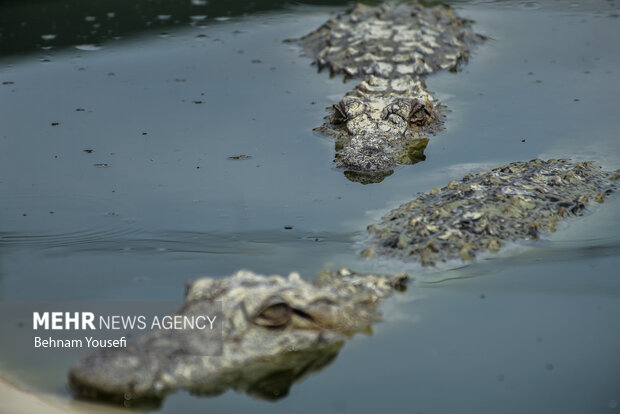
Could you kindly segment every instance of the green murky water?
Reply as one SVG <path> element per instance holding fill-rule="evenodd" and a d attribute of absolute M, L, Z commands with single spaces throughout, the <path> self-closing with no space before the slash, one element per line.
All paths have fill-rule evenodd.
<path fill-rule="evenodd" d="M 494 38 L 475 51 L 460 74 L 438 74 L 428 79 L 429 88 L 450 108 L 445 131 L 430 140 L 424 163 L 401 167 L 381 184 L 363 185 L 349 181 L 332 164 L 333 142 L 312 132 L 329 106 L 355 85 L 316 71 L 295 47 L 281 41 L 309 32 L 348 4 L 232 3 L 191 1 L 84 2 L 52 1 L 45 3 L 4 0 L 0 10 L 0 301 L 181 300 L 185 281 L 206 275 L 225 276 L 242 267 L 269 274 L 296 271 L 311 279 L 320 269 L 350 266 L 361 271 L 406 271 L 417 278 L 408 291 L 383 304 L 385 319 L 371 336 L 358 336 L 347 344 L 332 366 L 294 386 L 287 397 L 273 403 L 230 392 L 216 398 L 197 398 L 180 391 L 167 399 L 159 412 L 361 412 L 608 413 L 618 409 L 620 398 L 620 203 L 615 195 L 590 215 L 572 221 L 540 243 L 515 246 L 498 255 L 463 266 L 425 269 L 409 264 L 366 261 L 358 256 L 366 226 L 403 202 L 472 171 L 485 170 L 510 161 L 557 157 L 594 160 L 609 169 L 620 168 L 620 47 L 620 1 L 454 2 L 459 14 L 476 21 L 475 30 Z M 30 388 L 65 394 L 66 370 L 72 360 L 4 349 L 0 354 L 0 369 Z"/>

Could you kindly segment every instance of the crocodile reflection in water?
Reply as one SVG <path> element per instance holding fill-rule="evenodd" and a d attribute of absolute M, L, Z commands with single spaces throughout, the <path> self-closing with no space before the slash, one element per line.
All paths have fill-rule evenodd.
<path fill-rule="evenodd" d="M 346 177 L 363 183 L 378 182 L 391 173 L 397 164 L 412 164 L 425 159 L 424 150 L 428 142 L 427 136 L 441 128 L 441 115 L 438 102 L 426 89 L 423 77 L 439 70 L 456 71 L 461 63 L 467 61 L 471 47 L 486 38 L 471 31 L 471 21 L 457 17 L 448 6 L 427 8 L 419 4 L 410 5 L 385 3 L 375 7 L 358 5 L 349 13 L 332 18 L 318 29 L 298 40 L 306 54 L 314 58 L 319 69 L 328 68 L 332 74 L 344 74 L 346 78 L 363 78 L 362 82 L 333 107 L 324 124 L 316 130 L 336 137 L 336 161 L 338 166 L 346 169 Z"/>
<path fill-rule="evenodd" d="M 336 272 L 324 272 L 313 282 L 304 281 L 295 273 L 286 278 L 278 276 L 264 277 L 248 271 L 240 271 L 227 278 L 219 279 L 203 278 L 189 285 L 184 306 L 177 314 L 185 316 L 204 315 L 216 300 L 222 302 L 222 313 L 217 319 L 223 321 L 221 343 L 215 343 L 203 330 L 171 331 L 157 331 L 143 336 L 126 348 L 101 350 L 87 356 L 70 369 L 70 387 L 81 397 L 127 404 L 158 404 L 169 393 L 181 387 L 199 395 L 216 395 L 230 388 L 266 399 L 275 399 L 285 396 L 293 383 L 310 373 L 321 369 L 333 360 L 346 339 L 356 333 L 365 330 L 381 316 L 376 305 L 396 289 L 403 289 L 407 280 L 407 275 L 390 276 L 359 275 L 344 268 Z M 214 355 L 214 347 L 221 346 L 219 355 Z"/>

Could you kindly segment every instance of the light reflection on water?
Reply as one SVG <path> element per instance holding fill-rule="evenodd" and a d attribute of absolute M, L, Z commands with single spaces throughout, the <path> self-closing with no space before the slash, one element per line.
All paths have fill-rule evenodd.
<path fill-rule="evenodd" d="M 161 412 L 242 411 L 264 412 L 409 410 L 423 412 L 608 412 L 620 389 L 617 317 L 619 311 L 620 220 L 617 195 L 538 243 L 520 244 L 469 264 L 453 263 L 434 269 L 386 261 L 367 261 L 358 256 L 367 225 L 401 203 L 470 172 L 537 157 L 567 157 L 596 160 L 610 170 L 620 166 L 617 121 L 620 55 L 613 52 L 618 33 L 616 2 L 483 2 L 455 2 L 458 12 L 477 21 L 476 29 L 494 39 L 478 49 L 461 73 L 433 76 L 427 84 L 449 108 L 446 131 L 431 140 L 423 163 L 398 169 L 381 184 L 365 186 L 350 182 L 332 165 L 333 145 L 329 138 L 317 137 L 310 129 L 320 124 L 325 109 L 354 85 L 320 74 L 281 39 L 302 35 L 321 24 L 333 9 L 303 8 L 220 21 L 189 19 L 176 27 L 166 10 L 152 10 L 153 21 L 168 25 L 119 42 L 105 41 L 97 51 L 69 49 L 75 44 L 99 45 L 99 38 L 63 46 L 58 38 L 40 39 L 40 35 L 61 33 L 48 30 L 37 35 L 41 41 L 54 44 L 42 66 L 35 56 L 6 56 L 0 66 L 0 94 L 3 118 L 0 161 L 0 298 L 25 300 L 118 299 L 130 300 L 181 299 L 185 281 L 206 275 L 225 276 L 242 267 L 266 274 L 298 271 L 310 279 L 322 268 L 350 267 L 377 272 L 406 271 L 416 278 L 409 290 L 384 305 L 386 321 L 375 326 L 373 337 L 356 336 L 328 369 L 293 387 L 290 396 L 274 405 L 230 392 L 216 399 L 200 399 L 179 392 L 167 400 Z M 61 391 L 68 361 L 36 360 L 36 365 L 25 358 L 1 362 L 4 369 L 40 389 Z M 241 154 L 252 155 L 252 159 L 229 160 Z M 94 168 L 94 163 L 109 163 L 109 168 Z"/>

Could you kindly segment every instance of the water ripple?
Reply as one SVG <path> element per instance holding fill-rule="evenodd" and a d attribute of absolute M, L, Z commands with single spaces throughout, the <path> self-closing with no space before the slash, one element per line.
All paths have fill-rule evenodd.
<path fill-rule="evenodd" d="M 123 212 L 130 210 L 126 203 L 113 197 L 79 194 L 59 194 L 14 194 L 10 196 L 0 196 L 0 203 L 3 207 L 1 218 L 3 223 L 0 233 L 0 247 L 22 246 L 45 247 L 56 247 L 92 244 L 106 240 L 117 240 L 135 234 L 139 231 L 133 223 L 134 219 L 126 216 Z"/>
<path fill-rule="evenodd" d="M 149 232 L 130 226 L 125 227 L 93 228 L 63 233 L 38 233 L 0 232 L 0 247 L 37 247 L 48 248 L 71 247 L 73 251 L 105 252 L 110 251 L 137 252 L 144 253 L 153 252 L 223 254 L 227 255 L 257 253 L 265 253 L 273 250 L 282 245 L 338 243 L 350 244 L 354 234 L 335 234 L 328 232 L 289 231 L 271 230 L 240 232 L 209 232 L 175 231 Z"/>
<path fill-rule="evenodd" d="M 15 232 L 0 232 L 0 247 L 11 247 L 15 246 L 28 247 L 46 247 L 46 248 L 96 244 L 105 241 L 122 239 L 137 232 L 137 229 L 127 228 L 112 228 L 104 229 L 93 228 L 64 233 L 34 234 L 26 234 Z"/>

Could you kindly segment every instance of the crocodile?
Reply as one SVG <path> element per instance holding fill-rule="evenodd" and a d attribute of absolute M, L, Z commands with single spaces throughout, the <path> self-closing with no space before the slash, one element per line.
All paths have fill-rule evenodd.
<path fill-rule="evenodd" d="M 336 154 L 335 161 L 349 179 L 364 183 L 381 182 L 399 164 L 412 164 L 425 159 L 424 151 L 429 140 L 427 136 L 441 129 L 443 113 L 441 105 L 426 89 L 425 76 L 440 70 L 456 71 L 468 59 L 471 47 L 487 38 L 472 31 L 472 21 L 456 16 L 451 8 L 442 5 L 429 8 L 417 3 L 411 5 L 384 3 L 375 7 L 358 4 L 349 12 L 332 18 L 316 30 L 296 40 L 301 46 L 305 54 L 312 57 L 319 71 L 327 67 L 332 74 L 343 74 L 346 78 L 362 78 L 361 82 L 338 103 L 333 105 L 325 123 L 315 130 L 336 137 Z"/>
<path fill-rule="evenodd" d="M 160 330 L 145 334 L 123 348 L 109 348 L 93 352 L 76 363 L 69 372 L 69 384 L 76 396 L 132 406 L 158 406 L 169 393 L 182 388 L 199 395 L 217 395 L 231 388 L 264 399 L 276 399 L 286 396 L 292 384 L 312 372 L 319 370 L 334 360 L 346 339 L 358 332 L 367 331 L 370 325 L 380 319 L 378 304 L 395 290 L 404 290 L 408 275 L 382 276 L 356 273 L 345 268 L 333 272 L 323 270 L 314 281 L 305 281 L 295 272 L 286 277 L 257 275 L 249 271 L 239 271 L 226 278 L 202 278 L 188 284 L 184 303 L 177 314 L 186 317 L 204 314 L 216 302 L 221 301 L 221 340 L 217 343 L 202 330 Z"/>
<path fill-rule="evenodd" d="M 368 226 L 371 246 L 361 251 L 368 258 L 376 256 L 391 257 L 406 261 L 416 261 L 426 266 L 455 259 L 465 261 L 472 260 L 477 254 L 485 252 L 495 253 L 504 245 L 512 242 L 537 240 L 542 233 L 555 231 L 561 219 L 583 215 L 591 201 L 602 203 L 607 195 L 616 190 L 620 170 L 605 172 L 593 162 L 573 162 L 565 159 L 535 160 L 525 162 L 514 162 L 491 170 L 467 175 L 460 181 L 452 181 L 441 189 L 436 188 L 412 201 L 404 204 L 386 214 L 379 223 Z"/>

